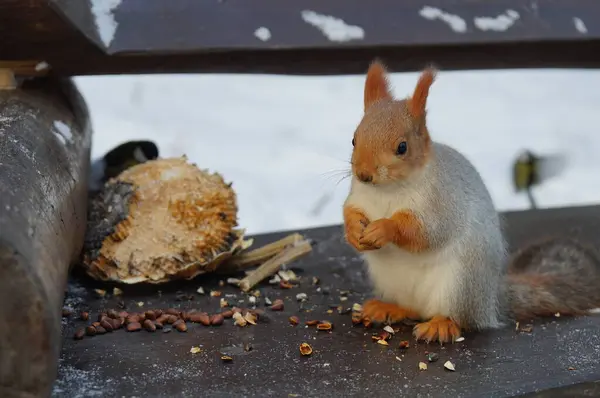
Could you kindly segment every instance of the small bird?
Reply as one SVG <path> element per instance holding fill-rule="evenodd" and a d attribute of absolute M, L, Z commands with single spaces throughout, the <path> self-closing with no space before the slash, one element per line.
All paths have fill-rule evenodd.
<path fill-rule="evenodd" d="M 159 155 L 158 147 L 154 142 L 145 140 L 139 141 L 130 141 L 123 143 L 112 149 L 102 157 L 92 162 L 88 188 L 92 191 L 100 190 L 106 181 L 117 176 L 126 169 L 135 165 L 147 162 L 147 161 L 157 159 Z"/>
<path fill-rule="evenodd" d="M 513 185 L 516 192 L 526 191 L 532 208 L 537 208 L 536 202 L 532 192 L 532 187 L 541 185 L 544 182 L 560 174 L 566 167 L 566 157 L 563 155 L 552 155 L 540 156 L 536 155 L 529 150 L 525 150 L 519 154 L 513 165 Z"/>

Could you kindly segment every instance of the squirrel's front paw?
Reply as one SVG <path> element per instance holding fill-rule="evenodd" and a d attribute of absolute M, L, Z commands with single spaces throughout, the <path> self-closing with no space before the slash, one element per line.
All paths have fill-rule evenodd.
<path fill-rule="evenodd" d="M 379 249 L 388 243 L 394 241 L 394 237 L 396 229 L 394 221 L 387 219 L 380 219 L 372 222 L 365 228 L 359 240 L 359 244 L 366 250 L 374 250 Z"/>

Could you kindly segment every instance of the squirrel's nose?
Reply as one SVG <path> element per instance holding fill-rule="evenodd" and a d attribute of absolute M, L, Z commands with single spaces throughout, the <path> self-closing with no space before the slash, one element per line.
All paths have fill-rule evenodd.
<path fill-rule="evenodd" d="M 365 172 L 358 172 L 357 175 L 358 179 L 363 182 L 368 183 L 372 181 L 372 177 L 369 173 Z"/>

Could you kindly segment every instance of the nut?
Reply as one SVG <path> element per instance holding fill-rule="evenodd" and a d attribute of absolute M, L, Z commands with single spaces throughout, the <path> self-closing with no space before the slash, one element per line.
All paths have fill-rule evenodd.
<path fill-rule="evenodd" d="M 313 351 L 311 346 L 307 343 L 302 343 L 300 346 L 300 351 L 301 355 L 305 356 L 309 356 L 311 355 Z"/>
<path fill-rule="evenodd" d="M 314 326 L 320 323 L 319 322 L 318 320 L 317 320 L 309 320 L 305 322 L 305 325 L 310 326 Z"/>
<path fill-rule="evenodd" d="M 220 314 L 215 314 L 210 317 L 210 325 L 217 326 L 222 325 L 224 321 L 224 317 Z"/>
<path fill-rule="evenodd" d="M 179 317 L 181 313 L 182 312 L 178 310 L 173 308 L 170 308 L 166 310 L 166 314 L 172 315 L 176 315 L 174 316 Z"/>
<path fill-rule="evenodd" d="M 150 310 L 148 311 L 146 311 L 145 316 L 146 320 L 156 320 L 157 317 L 154 311 Z"/>
<path fill-rule="evenodd" d="M 89 313 L 87 312 L 81 312 L 80 317 L 81 320 L 86 321 L 89 319 Z"/>
<path fill-rule="evenodd" d="M 140 317 L 136 314 L 131 314 L 126 318 L 126 322 L 127 324 L 132 323 L 137 323 L 141 322 L 141 321 Z"/>
<path fill-rule="evenodd" d="M 174 315 L 168 315 L 166 319 L 166 322 L 169 324 L 174 324 L 178 319 L 178 317 Z"/>
<path fill-rule="evenodd" d="M 234 359 L 230 356 L 225 355 L 221 356 L 221 360 L 223 360 L 225 362 L 230 362 Z"/>
<path fill-rule="evenodd" d="M 290 324 L 294 325 L 294 326 L 299 324 L 299 318 L 296 316 L 291 316 L 289 319 Z"/>
<path fill-rule="evenodd" d="M 96 326 L 96 333 L 97 335 L 101 335 L 107 333 L 107 330 L 103 327 L 102 326 L 98 326 L 97 328 Z"/>
<path fill-rule="evenodd" d="M 280 288 L 285 289 L 290 289 L 294 286 L 292 284 L 286 281 L 281 281 L 280 284 Z"/>
<path fill-rule="evenodd" d="M 138 322 L 130 322 L 132 323 L 128 323 L 126 329 L 129 332 L 135 332 L 141 330 L 142 327 L 140 323 Z"/>
<path fill-rule="evenodd" d="M 75 332 L 74 337 L 75 340 L 79 340 L 83 339 L 86 333 L 86 330 L 82 328 L 80 328 Z"/>
<path fill-rule="evenodd" d="M 232 310 L 228 310 L 221 313 L 221 314 L 225 319 L 229 319 L 232 318 L 234 312 Z"/>
<path fill-rule="evenodd" d="M 173 325 L 173 327 L 180 332 L 186 332 L 187 330 L 187 326 L 184 320 L 178 319 Z"/>
<path fill-rule="evenodd" d="M 152 332 L 156 331 L 156 327 L 152 320 L 148 319 L 147 319 L 143 322 L 143 326 L 147 331 Z"/>
<path fill-rule="evenodd" d="M 399 344 L 399 348 L 404 349 L 409 348 L 410 344 L 409 341 L 405 340 L 401 340 Z"/>
<path fill-rule="evenodd" d="M 108 311 L 107 312 L 107 316 L 113 319 L 115 319 L 119 317 L 119 315 L 117 311 L 113 309 L 112 309 Z"/>
<path fill-rule="evenodd" d="M 92 336 L 96 335 L 96 327 L 92 326 L 87 326 L 89 327 L 86 327 L 85 331 L 88 336 Z"/>
<path fill-rule="evenodd" d="M 108 320 L 113 321 L 109 318 L 104 318 L 100 323 L 102 328 L 104 328 L 107 332 L 111 332 L 113 331 L 113 327 L 112 322 L 108 322 L 110 321 Z"/>

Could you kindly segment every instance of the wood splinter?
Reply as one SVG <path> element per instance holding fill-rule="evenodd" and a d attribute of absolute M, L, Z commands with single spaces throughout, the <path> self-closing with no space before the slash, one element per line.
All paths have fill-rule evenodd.
<path fill-rule="evenodd" d="M 253 288 L 257 284 L 279 271 L 282 265 L 291 262 L 300 257 L 312 251 L 312 246 L 309 240 L 305 240 L 288 247 L 268 260 L 260 266 L 252 273 L 240 281 L 239 285 L 242 291 L 246 292 Z"/>

